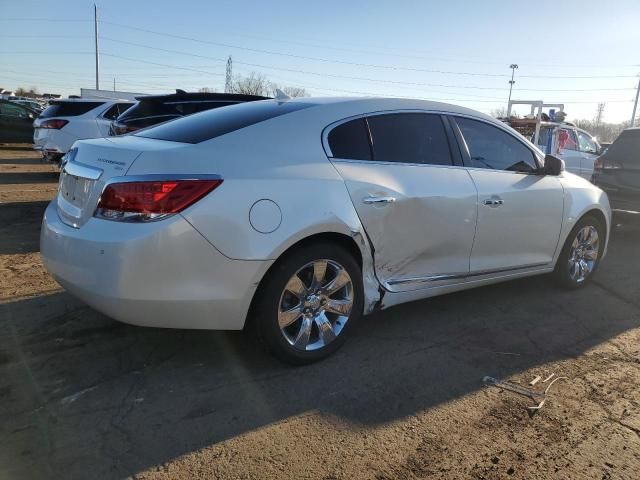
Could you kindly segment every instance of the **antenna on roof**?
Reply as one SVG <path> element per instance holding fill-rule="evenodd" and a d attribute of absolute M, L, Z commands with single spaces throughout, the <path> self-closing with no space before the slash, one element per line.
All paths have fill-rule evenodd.
<path fill-rule="evenodd" d="M 276 92 L 275 99 L 279 101 L 284 101 L 289 100 L 292 98 L 286 94 L 286 93 L 279 89 L 276 89 L 275 94 Z"/>

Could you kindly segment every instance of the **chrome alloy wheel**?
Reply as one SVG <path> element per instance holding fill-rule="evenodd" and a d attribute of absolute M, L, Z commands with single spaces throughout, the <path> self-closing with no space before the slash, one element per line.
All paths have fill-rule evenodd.
<path fill-rule="evenodd" d="M 569 262 L 569 274 L 572 280 L 578 283 L 583 283 L 595 267 L 599 252 L 599 238 L 597 229 L 593 226 L 588 225 L 579 230 L 571 246 L 568 262 Z"/>
<path fill-rule="evenodd" d="M 280 329 L 288 343 L 297 349 L 307 351 L 317 350 L 331 343 L 341 332 L 350 316 L 354 300 L 354 293 L 352 280 L 345 268 L 333 260 L 321 259 L 310 262 L 298 270 L 288 281 L 280 297 L 278 315 L 278 321 Z"/>

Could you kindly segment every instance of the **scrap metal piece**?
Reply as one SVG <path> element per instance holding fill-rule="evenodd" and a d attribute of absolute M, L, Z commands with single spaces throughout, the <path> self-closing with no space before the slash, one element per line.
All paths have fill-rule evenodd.
<path fill-rule="evenodd" d="M 483 379 L 483 383 L 494 386 L 525 396 L 529 398 L 538 404 L 544 402 L 545 398 L 544 394 L 535 391 L 524 387 L 520 385 L 507 381 L 503 381 L 486 375 Z"/>
<path fill-rule="evenodd" d="M 508 381 L 501 380 L 488 376 L 483 377 L 483 383 L 516 393 L 527 397 L 534 401 L 537 405 L 526 407 L 531 416 L 538 410 L 542 408 L 546 401 L 546 397 L 552 385 L 559 380 L 568 378 L 563 376 L 555 377 L 554 372 L 541 383 L 545 383 L 553 378 L 553 379 L 542 393 Z M 530 385 L 534 385 L 539 382 L 541 378 L 540 376 L 536 376 L 530 383 Z"/>
<path fill-rule="evenodd" d="M 555 373 L 551 373 L 542 383 L 545 383 L 552 379 L 555 375 Z"/>

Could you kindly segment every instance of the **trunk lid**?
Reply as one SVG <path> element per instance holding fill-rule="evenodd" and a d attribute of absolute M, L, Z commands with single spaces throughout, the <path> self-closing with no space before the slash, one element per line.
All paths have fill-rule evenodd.
<path fill-rule="evenodd" d="M 114 177 L 124 176 L 136 159 L 143 151 L 147 152 L 167 148 L 166 143 L 135 137 L 129 136 L 111 139 L 95 139 L 76 142 L 71 150 L 67 155 L 68 160 L 64 165 L 60 175 L 58 192 L 56 198 L 58 215 L 63 222 L 75 228 L 79 228 L 92 217 L 105 184 Z"/>

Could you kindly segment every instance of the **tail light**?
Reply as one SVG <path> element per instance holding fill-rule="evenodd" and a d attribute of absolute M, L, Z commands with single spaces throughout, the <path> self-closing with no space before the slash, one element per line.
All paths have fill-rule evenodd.
<path fill-rule="evenodd" d="M 50 119 L 52 120 L 47 120 L 42 122 L 39 127 L 40 128 L 51 129 L 60 129 L 64 127 L 68 122 L 67 120 L 57 119 Z"/>
<path fill-rule="evenodd" d="M 219 186 L 224 181 L 215 175 L 216 178 L 137 181 L 114 183 L 108 184 L 102 193 L 94 216 L 105 219 L 119 221 L 142 222 L 158 220 L 180 212 L 196 202 Z"/>
<path fill-rule="evenodd" d="M 602 157 L 598 157 L 594 162 L 594 169 L 602 169 L 603 167 L 604 161 L 603 163 Z"/>

